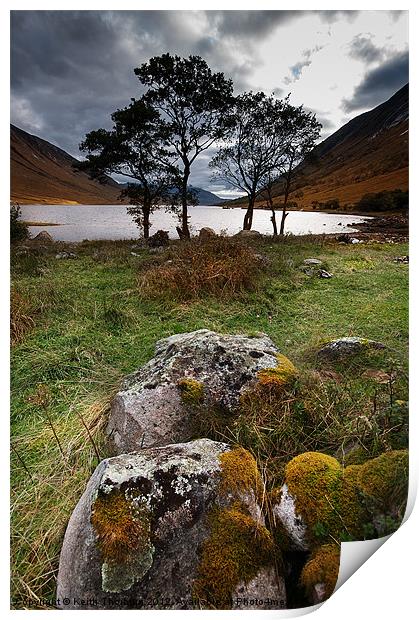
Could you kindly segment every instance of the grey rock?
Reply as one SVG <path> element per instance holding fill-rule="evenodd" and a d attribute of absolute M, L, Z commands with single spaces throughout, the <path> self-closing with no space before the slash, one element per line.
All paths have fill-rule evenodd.
<path fill-rule="evenodd" d="M 203 546 L 211 535 L 211 516 L 214 510 L 222 510 L 240 502 L 240 510 L 250 519 L 255 513 L 260 521 L 253 524 L 255 528 L 264 526 L 264 520 L 253 490 L 242 491 L 233 486 L 226 492 L 223 483 L 220 456 L 232 450 L 227 444 L 201 439 L 193 442 L 143 450 L 137 453 L 123 455 L 102 461 L 93 474 L 69 521 L 61 552 L 57 582 L 58 607 L 66 609 L 148 609 L 193 609 L 193 586 L 199 574 Z M 255 574 L 248 583 L 240 582 L 232 595 L 231 605 L 235 606 L 235 597 L 244 594 L 259 599 L 286 600 L 283 577 L 274 574 L 274 557 L 271 564 L 258 567 L 255 560 Z M 115 560 L 109 557 L 105 548 L 106 533 L 111 536 L 111 548 L 114 552 Z M 120 528 L 121 513 L 130 515 L 123 522 L 124 527 Z M 118 501 L 119 511 L 112 512 L 111 506 Z M 131 535 L 130 546 L 126 544 L 127 529 Z"/>
<path fill-rule="evenodd" d="M 63 251 L 58 253 L 55 256 L 56 259 L 76 259 L 77 257 L 76 253 Z"/>
<path fill-rule="evenodd" d="M 307 527 L 301 515 L 297 513 L 296 509 L 295 498 L 289 492 L 287 484 L 284 484 L 281 489 L 280 501 L 272 507 L 272 514 L 275 522 L 280 523 L 286 532 L 292 549 L 299 551 L 308 551 L 310 547 L 307 535 Z"/>
<path fill-rule="evenodd" d="M 241 335 L 223 335 L 207 330 L 199 330 L 194 332 L 178 334 L 157 342 L 154 358 L 136 372 L 125 379 L 121 389 L 112 402 L 107 432 L 118 453 L 128 452 L 141 448 L 187 441 L 193 437 L 197 411 L 183 400 L 178 381 L 186 379 L 194 380 L 202 385 L 203 399 L 198 405 L 202 411 L 215 405 L 228 412 L 234 411 L 244 390 L 254 381 L 259 370 L 279 365 L 277 358 L 278 349 L 265 334 L 254 338 Z"/>
<path fill-rule="evenodd" d="M 303 263 L 306 265 L 321 265 L 322 263 L 323 262 L 319 259 L 313 258 L 306 258 L 308 259 L 304 259 Z"/>
<path fill-rule="evenodd" d="M 333 277 L 333 274 L 330 273 L 323 269 L 320 269 L 319 273 L 319 277 L 321 278 L 328 279 Z"/>
<path fill-rule="evenodd" d="M 242 230 L 233 236 L 246 239 L 259 239 L 263 236 L 262 235 L 259 231 L 253 230 Z"/>
<path fill-rule="evenodd" d="M 199 235 L 199 239 L 204 240 L 210 239 L 215 237 L 217 236 L 215 232 L 212 228 L 208 227 L 204 227 L 200 229 Z"/>
<path fill-rule="evenodd" d="M 343 338 L 335 339 L 323 345 L 321 349 L 318 351 L 318 355 L 325 358 L 331 358 L 329 359 L 339 358 L 359 353 L 372 349 L 382 349 L 387 348 L 382 343 L 364 338 L 354 337 L 345 337 Z"/>

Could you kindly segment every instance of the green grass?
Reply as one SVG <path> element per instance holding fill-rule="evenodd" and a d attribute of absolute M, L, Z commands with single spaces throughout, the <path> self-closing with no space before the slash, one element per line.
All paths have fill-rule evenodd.
<path fill-rule="evenodd" d="M 361 377 L 361 370 L 370 367 L 387 370 L 390 363 L 398 367 L 398 378 L 391 399 L 405 399 L 408 325 L 407 265 L 393 263 L 393 257 L 408 253 L 406 244 L 374 244 L 342 245 L 322 239 L 286 238 L 283 242 L 259 241 L 257 250 L 268 257 L 271 263 L 257 290 L 229 300 L 209 297 L 181 303 L 168 298 L 154 300 L 139 296 L 137 278 L 155 260 L 147 250 L 140 251 L 141 257 L 132 256 L 129 242 L 86 242 L 77 247 L 77 260 L 55 260 L 56 249 L 29 258 L 12 254 L 12 287 L 28 301 L 34 325 L 12 349 L 12 539 L 13 551 L 12 574 L 14 608 L 43 608 L 52 606 L 59 552 L 67 521 L 97 462 L 107 454 L 103 430 L 109 403 L 122 377 L 133 371 L 152 357 L 156 340 L 173 334 L 204 328 L 227 333 L 266 333 L 302 372 L 304 395 L 318 415 L 327 409 L 327 419 L 316 439 L 318 446 L 324 436 L 324 449 L 331 449 L 335 443 L 330 425 L 335 413 L 358 416 L 363 405 L 368 412 L 376 401 L 388 403 L 387 387 Z M 380 340 L 390 347 L 390 362 L 382 357 L 351 367 L 338 369 L 344 378 L 343 387 L 326 381 L 323 387 L 310 390 L 316 363 L 313 351 L 324 339 L 353 335 Z M 319 257 L 334 275 L 331 279 L 308 278 L 298 268 L 306 257 Z M 249 437 L 240 435 L 240 426 L 231 431 L 244 443 L 254 442 L 253 451 L 264 459 L 271 454 L 272 437 L 261 436 L 259 445 L 257 432 Z M 44 407 L 36 398 L 39 384 L 47 387 L 48 402 Z"/>

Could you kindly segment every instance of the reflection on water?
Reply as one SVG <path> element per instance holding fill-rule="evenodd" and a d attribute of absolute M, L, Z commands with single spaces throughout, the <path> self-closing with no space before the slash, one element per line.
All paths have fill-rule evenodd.
<path fill-rule="evenodd" d="M 120 205 L 22 205 L 22 219 L 27 221 L 56 223 L 62 226 L 29 227 L 31 234 L 35 235 L 41 230 L 47 230 L 55 240 L 74 241 L 101 239 L 134 239 L 139 237 L 138 229 L 126 211 L 126 206 Z M 295 235 L 308 234 L 334 233 L 352 230 L 348 225 L 358 223 L 368 218 L 356 216 L 316 212 L 290 212 L 286 220 L 286 231 Z M 220 207 L 199 205 L 190 208 L 190 226 L 192 234 L 196 234 L 204 226 L 213 228 L 217 233 L 223 231 L 229 234 L 234 234 L 241 230 L 245 211 L 239 208 L 225 209 Z M 176 216 L 162 208 L 152 214 L 151 235 L 159 229 L 168 230 L 171 238 L 177 238 L 176 227 L 178 221 Z M 252 228 L 264 234 L 272 234 L 271 212 L 262 210 L 255 210 Z M 277 213 L 278 227 L 281 213 Z"/>

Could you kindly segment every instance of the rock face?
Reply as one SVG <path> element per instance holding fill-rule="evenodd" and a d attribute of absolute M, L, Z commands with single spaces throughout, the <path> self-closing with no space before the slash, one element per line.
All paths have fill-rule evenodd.
<path fill-rule="evenodd" d="M 325 358 L 334 359 L 360 353 L 363 351 L 367 351 L 370 349 L 384 349 L 385 345 L 377 341 L 356 337 L 344 337 L 328 342 L 318 351 L 318 355 Z"/>
<path fill-rule="evenodd" d="M 253 457 L 243 448 L 230 449 L 229 445 L 205 439 L 192 442 L 150 449 L 105 460 L 97 467 L 72 515 L 67 528 L 60 559 L 57 595 L 59 607 L 67 609 L 187 609 L 199 607 L 220 608 L 248 608 L 250 598 L 265 602 L 263 608 L 280 608 L 285 606 L 285 590 L 283 578 L 276 574 L 274 566 L 274 549 L 272 537 L 266 528 L 259 503 L 263 486 Z"/>
<path fill-rule="evenodd" d="M 113 400 L 107 431 L 118 453 L 130 452 L 143 447 L 159 446 L 179 442 L 187 441 L 193 437 L 199 415 L 204 415 L 208 408 L 215 407 L 227 412 L 233 411 L 238 404 L 241 393 L 254 380 L 261 369 L 280 367 L 282 363 L 277 357 L 278 349 L 266 335 L 252 338 L 241 335 L 222 335 L 204 329 L 193 332 L 175 335 L 159 341 L 156 346 L 155 357 L 135 373 L 125 379 L 122 389 Z"/>

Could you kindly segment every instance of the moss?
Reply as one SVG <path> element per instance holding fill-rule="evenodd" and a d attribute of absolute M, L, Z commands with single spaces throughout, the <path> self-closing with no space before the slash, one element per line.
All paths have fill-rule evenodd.
<path fill-rule="evenodd" d="M 408 492 L 408 473 L 409 463 L 407 450 L 396 450 L 387 452 L 359 466 L 358 479 L 358 488 L 362 494 L 364 503 L 373 516 L 380 514 L 386 514 L 400 521 L 404 515 Z"/>
<path fill-rule="evenodd" d="M 276 386 L 281 387 L 287 385 L 295 379 L 297 375 L 297 370 L 290 360 L 282 354 L 276 354 L 278 364 L 276 367 L 263 369 L 257 373 L 258 381 L 260 385 Z"/>
<path fill-rule="evenodd" d="M 194 594 L 204 605 L 219 609 L 227 609 L 232 607 L 232 595 L 239 582 L 248 582 L 256 575 L 261 567 L 271 564 L 274 551 L 274 543 L 271 535 L 265 527 L 259 524 L 251 517 L 243 512 L 243 507 L 238 503 L 229 508 L 217 509 L 210 516 L 211 534 L 203 545 L 202 557 L 197 578 L 194 584 Z"/>
<path fill-rule="evenodd" d="M 256 499 L 260 501 L 263 497 L 264 487 L 262 479 L 258 470 L 257 464 L 254 458 L 248 451 L 241 447 L 237 447 L 220 455 L 219 459 L 221 467 L 221 479 L 219 485 L 219 492 L 223 495 L 229 494 L 240 495 L 253 491 Z"/>
<path fill-rule="evenodd" d="M 290 494 L 294 497 L 296 505 L 296 513 L 301 514 L 308 527 L 309 535 L 313 542 L 322 542 L 338 538 L 342 525 L 338 510 L 340 502 L 342 486 L 342 468 L 336 459 L 325 454 L 314 452 L 307 452 L 292 459 L 285 468 L 286 480 Z"/>
<path fill-rule="evenodd" d="M 184 403 L 190 405 L 196 405 L 202 403 L 204 399 L 204 387 L 203 383 L 197 380 L 190 378 L 186 377 L 181 379 L 177 382 L 178 389 L 180 390 L 181 398 Z"/>
<path fill-rule="evenodd" d="M 124 493 L 118 490 L 114 490 L 107 494 L 99 494 L 92 507 L 91 521 L 97 537 L 97 542 L 102 558 L 102 586 L 105 591 L 117 592 L 128 589 L 134 583 L 143 577 L 150 567 L 152 562 L 154 548 L 151 543 L 150 534 L 150 515 L 147 508 L 137 506 L 126 498 Z"/>
<path fill-rule="evenodd" d="M 358 482 L 360 466 L 356 465 L 347 466 L 343 471 L 343 476 L 342 493 L 339 505 L 339 511 L 344 529 L 341 534 L 341 540 L 363 540 L 363 524 L 368 520 L 368 516 L 360 496 Z"/>
<path fill-rule="evenodd" d="M 333 544 L 327 544 L 319 547 L 311 554 L 301 573 L 300 582 L 304 588 L 307 596 L 314 603 L 325 600 L 330 597 L 334 590 L 338 578 L 340 563 L 340 546 Z M 321 594 L 314 591 L 314 587 L 321 584 L 322 588 Z"/>

